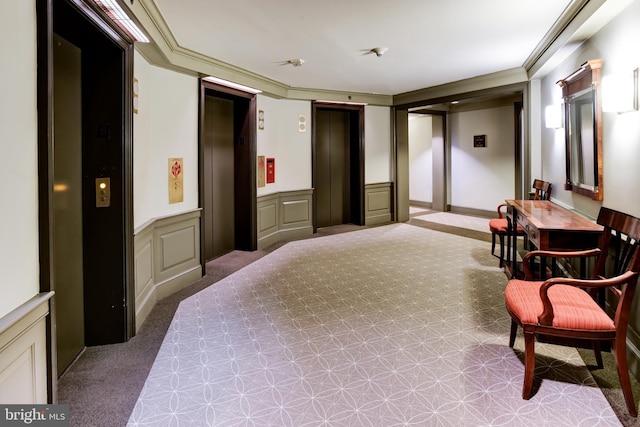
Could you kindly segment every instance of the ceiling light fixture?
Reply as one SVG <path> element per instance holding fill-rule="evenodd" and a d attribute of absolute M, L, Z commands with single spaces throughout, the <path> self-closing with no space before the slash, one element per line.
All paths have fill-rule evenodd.
<path fill-rule="evenodd" d="M 224 86 L 255 94 L 263 92 L 261 90 L 239 84 L 211 76 L 203 77 L 203 80 L 207 81 Z"/>
<path fill-rule="evenodd" d="M 375 53 L 377 57 L 382 57 L 384 54 L 389 49 L 385 47 L 377 47 L 370 50 L 371 53 Z"/>
<path fill-rule="evenodd" d="M 329 100 L 316 100 L 315 102 L 319 103 L 330 104 L 350 105 L 361 105 L 365 106 L 369 104 L 368 103 L 360 102 L 348 102 Z"/>
<path fill-rule="evenodd" d="M 121 29 L 130 37 L 135 41 L 146 43 L 150 41 L 133 20 L 129 17 L 115 0 L 94 0 L 95 4 Z"/>
<path fill-rule="evenodd" d="M 287 61 L 285 61 L 289 64 L 293 65 L 294 67 L 298 67 L 302 66 L 305 62 L 305 60 L 300 58 L 298 59 L 291 59 Z"/>

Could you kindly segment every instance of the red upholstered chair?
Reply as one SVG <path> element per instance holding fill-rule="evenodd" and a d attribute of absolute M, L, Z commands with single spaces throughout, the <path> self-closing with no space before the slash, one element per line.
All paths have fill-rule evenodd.
<path fill-rule="evenodd" d="M 556 342 L 558 338 L 582 341 L 591 344 L 599 367 L 603 368 L 599 342 L 605 341 L 611 343 L 623 394 L 630 414 L 637 417 L 636 407 L 631 389 L 626 352 L 626 336 L 631 304 L 638 280 L 640 268 L 640 253 L 637 249 L 640 236 L 640 219 L 603 207 L 600 211 L 597 222 L 604 227 L 599 243 L 599 247 L 591 250 L 572 252 L 531 251 L 524 258 L 525 280 L 511 279 L 505 289 L 506 308 L 512 319 L 509 346 L 513 348 L 518 326 L 524 330 L 524 365 L 525 371 L 522 395 L 525 400 L 531 397 L 534 377 L 535 359 L 534 345 L 536 337 L 557 338 L 547 341 Z M 529 261 L 536 256 L 565 258 L 596 256 L 592 279 L 552 278 L 545 281 L 533 281 Z M 591 296 L 605 290 L 612 292 L 612 304 L 616 304 L 613 320 Z"/>
<path fill-rule="evenodd" d="M 489 222 L 489 227 L 492 234 L 492 241 L 491 254 L 495 256 L 496 235 L 499 237 L 500 243 L 500 253 L 499 257 L 500 261 L 500 267 L 502 267 L 504 263 L 504 258 L 505 236 L 509 239 L 511 234 L 508 231 L 509 224 L 507 218 L 504 217 L 502 210 L 506 208 L 506 204 L 500 204 L 497 209 L 498 218 L 491 219 Z M 535 179 L 532 188 L 534 189 L 533 196 L 533 200 L 550 200 L 551 192 L 552 187 L 550 183 L 541 180 Z M 521 227 L 519 225 L 517 229 L 517 234 L 521 236 L 525 234 Z M 509 241 L 507 246 L 510 247 L 510 241 Z"/>
<path fill-rule="evenodd" d="M 502 267 L 504 263 L 504 258 L 505 238 L 510 239 L 511 233 L 509 231 L 509 227 L 510 227 L 508 219 L 503 214 L 503 210 L 508 205 L 504 204 L 500 204 L 497 208 L 498 218 L 491 219 L 489 222 L 489 227 L 492 234 L 492 239 L 491 254 L 495 256 L 496 235 L 498 236 L 500 243 L 500 250 L 499 255 L 500 263 L 500 267 Z M 524 230 L 518 225 L 517 231 L 518 235 L 524 235 Z M 510 247 L 510 240 L 509 241 L 507 246 Z"/>

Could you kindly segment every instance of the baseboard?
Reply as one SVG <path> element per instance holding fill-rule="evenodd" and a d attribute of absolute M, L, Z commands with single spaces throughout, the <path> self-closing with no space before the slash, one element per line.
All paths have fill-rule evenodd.
<path fill-rule="evenodd" d="M 269 235 L 262 237 L 258 242 L 258 248 L 261 249 L 269 246 L 280 241 L 287 240 L 294 240 L 309 237 L 313 235 L 313 229 L 310 225 L 309 227 L 303 227 L 296 229 L 291 229 L 279 230 Z"/>
<path fill-rule="evenodd" d="M 433 205 L 431 202 L 419 201 L 414 200 L 410 200 L 409 202 L 410 206 L 419 207 L 428 209 L 432 209 Z"/>
<path fill-rule="evenodd" d="M 164 282 L 156 284 L 144 295 L 144 297 L 136 307 L 136 334 L 158 301 L 177 292 L 199 280 L 202 278 L 202 269 L 198 266 L 177 276 L 164 281 Z"/>
<path fill-rule="evenodd" d="M 368 216 L 366 219 L 366 224 L 367 226 L 376 225 L 387 223 L 391 223 L 392 219 L 390 212 L 389 214 L 386 214 L 374 216 Z"/>
<path fill-rule="evenodd" d="M 497 216 L 495 210 L 486 210 L 471 208 L 452 206 L 450 206 L 449 209 L 450 212 L 465 215 L 469 215 L 481 217 L 492 218 Z"/>
<path fill-rule="evenodd" d="M 192 269 L 156 285 L 156 289 L 158 300 L 160 300 L 168 296 L 201 279 L 202 277 L 202 270 L 200 266 L 197 266 Z"/>

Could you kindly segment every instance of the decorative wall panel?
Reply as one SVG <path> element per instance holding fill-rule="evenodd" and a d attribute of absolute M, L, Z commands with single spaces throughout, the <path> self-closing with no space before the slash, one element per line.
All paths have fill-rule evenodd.
<path fill-rule="evenodd" d="M 375 184 L 369 184 L 365 186 L 365 225 L 372 225 L 390 222 L 392 221 L 392 183 L 379 183 Z"/>
<path fill-rule="evenodd" d="M 48 399 L 47 390 L 47 372 L 46 325 L 49 314 L 49 302 L 54 293 L 48 292 L 36 296 L 0 319 L 0 402 L 4 404 L 46 404 Z"/>
<path fill-rule="evenodd" d="M 309 236 L 313 234 L 312 214 L 313 202 L 313 189 L 276 193 L 264 196 L 258 197 L 257 201 L 258 221 L 258 249 L 263 248 L 281 240 Z"/>
<path fill-rule="evenodd" d="M 200 262 L 200 209 L 174 216 L 162 218 L 150 221 L 135 231 L 134 247 L 135 255 L 135 304 L 136 330 L 140 327 L 157 301 L 169 295 L 198 280 L 202 277 L 202 266 Z"/>

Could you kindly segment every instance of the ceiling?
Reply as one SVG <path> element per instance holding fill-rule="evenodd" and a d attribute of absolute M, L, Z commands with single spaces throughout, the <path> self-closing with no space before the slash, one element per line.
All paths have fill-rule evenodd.
<path fill-rule="evenodd" d="M 179 46 L 291 87 L 298 88 L 394 95 L 524 66 L 531 56 L 537 51 L 572 0 L 395 0 L 273 0 L 153 0 Z M 386 52 L 380 57 L 368 51 L 377 47 L 387 48 Z M 295 67 L 285 61 L 303 58 L 305 64 Z"/>

